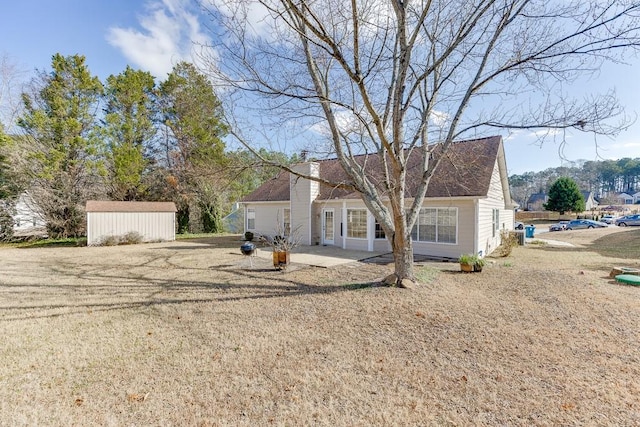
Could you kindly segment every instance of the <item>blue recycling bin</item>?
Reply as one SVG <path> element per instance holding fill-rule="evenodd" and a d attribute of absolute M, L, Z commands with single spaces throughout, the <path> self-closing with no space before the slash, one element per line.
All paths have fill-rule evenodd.
<path fill-rule="evenodd" d="M 534 236 L 535 226 L 531 225 L 527 225 L 529 226 L 525 226 L 525 237 L 528 238 L 533 238 Z"/>

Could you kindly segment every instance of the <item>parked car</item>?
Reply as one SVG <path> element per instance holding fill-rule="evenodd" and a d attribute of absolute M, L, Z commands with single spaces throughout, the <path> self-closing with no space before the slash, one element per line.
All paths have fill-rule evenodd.
<path fill-rule="evenodd" d="M 598 221 L 583 219 L 579 219 L 577 220 L 573 220 L 568 223 L 565 228 L 566 230 L 587 229 L 598 228 L 602 228 L 607 227 L 607 224 Z"/>
<path fill-rule="evenodd" d="M 567 225 L 570 222 L 568 221 L 561 221 L 555 224 L 551 224 L 549 227 L 549 231 L 561 231 L 565 230 Z"/>
<path fill-rule="evenodd" d="M 640 226 L 640 214 L 635 214 L 633 215 L 627 215 L 616 219 L 614 222 L 616 225 L 625 227 L 626 226 Z"/>
<path fill-rule="evenodd" d="M 608 224 L 613 224 L 615 220 L 615 216 L 608 214 L 607 215 L 603 215 L 600 221 L 605 223 Z"/>
<path fill-rule="evenodd" d="M 515 222 L 514 224 L 514 228 L 517 230 L 523 230 L 524 228 L 524 223 L 520 222 Z"/>

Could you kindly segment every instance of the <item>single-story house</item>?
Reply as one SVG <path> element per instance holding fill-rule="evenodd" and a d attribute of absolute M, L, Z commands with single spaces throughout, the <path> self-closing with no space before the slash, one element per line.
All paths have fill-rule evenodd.
<path fill-rule="evenodd" d="M 464 253 L 477 253 L 483 256 L 492 252 L 500 243 L 500 230 L 513 230 L 515 205 L 510 198 L 504 149 L 501 136 L 490 137 L 453 143 L 435 172 L 428 189 L 413 235 L 414 253 L 428 256 L 454 258 Z M 366 207 L 359 194 L 339 188 L 335 188 L 282 171 L 277 176 L 266 182 L 242 200 L 245 211 L 245 230 L 264 235 L 273 235 L 279 230 L 296 230 L 301 244 L 334 246 L 346 249 L 373 251 L 390 251 L 391 247 L 381 227 Z M 295 171 L 335 182 L 348 182 L 348 178 L 337 159 L 301 163 L 293 166 Z M 409 158 L 406 182 L 409 202 L 416 190 L 420 173 L 419 155 Z M 379 159 L 376 154 L 359 156 L 359 161 L 366 164 L 372 177 L 380 176 Z"/>
<path fill-rule="evenodd" d="M 595 199 L 592 191 L 581 191 L 581 195 L 582 194 L 585 201 L 585 211 L 591 211 L 591 210 L 596 208 L 599 204 Z"/>
<path fill-rule="evenodd" d="M 637 192 L 633 194 L 634 205 L 635 204 L 640 204 L 640 192 Z"/>
<path fill-rule="evenodd" d="M 614 200 L 619 204 L 634 204 L 634 196 L 628 194 L 623 192 L 624 193 L 619 193 L 614 196 Z"/>
<path fill-rule="evenodd" d="M 176 205 L 172 202 L 146 202 L 124 201 L 86 201 L 87 223 L 87 245 L 98 245 L 107 237 L 120 237 L 132 232 L 142 235 L 142 241 L 175 241 L 176 223 Z"/>

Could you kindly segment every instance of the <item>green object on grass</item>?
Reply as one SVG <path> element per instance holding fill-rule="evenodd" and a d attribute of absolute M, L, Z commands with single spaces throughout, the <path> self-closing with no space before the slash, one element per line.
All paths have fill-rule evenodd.
<path fill-rule="evenodd" d="M 628 274 L 621 274 L 623 275 L 619 275 L 615 276 L 616 281 L 623 283 L 632 285 L 636 286 L 640 286 L 640 276 Z"/>

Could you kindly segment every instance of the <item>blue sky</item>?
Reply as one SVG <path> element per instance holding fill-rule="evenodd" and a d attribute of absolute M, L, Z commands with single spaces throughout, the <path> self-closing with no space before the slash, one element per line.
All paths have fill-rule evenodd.
<path fill-rule="evenodd" d="M 58 53 L 65 55 L 80 54 L 85 56 L 91 72 L 103 80 L 111 74 L 119 74 L 127 65 L 152 72 L 157 78 L 163 78 L 177 61 L 192 59 L 193 40 L 206 41 L 209 36 L 202 20 L 198 18 L 193 4 L 185 0 L 21 0 L 3 3 L 0 21 L 0 55 L 7 57 L 30 77 L 35 69 L 50 70 L 51 55 Z M 637 123 L 615 139 L 599 138 L 597 148 L 592 135 L 575 133 L 568 135 L 564 153 L 569 160 L 599 160 L 603 158 L 640 157 L 640 117 Z M 533 132 L 524 131 L 504 135 L 509 172 L 518 174 L 528 171 L 537 171 L 562 165 L 563 161 L 558 152 L 559 144 L 549 140 L 540 147 Z M 629 115 L 640 114 L 640 80 L 636 77 L 639 64 L 637 58 L 627 58 L 632 65 L 608 66 L 586 83 L 590 90 L 615 89 Z"/>

